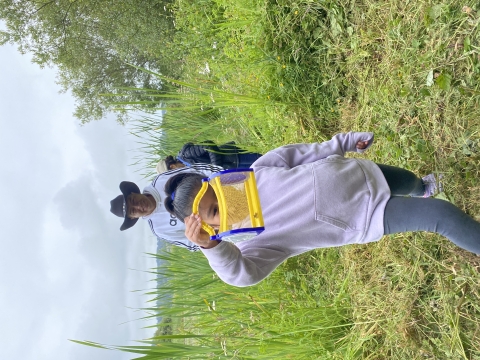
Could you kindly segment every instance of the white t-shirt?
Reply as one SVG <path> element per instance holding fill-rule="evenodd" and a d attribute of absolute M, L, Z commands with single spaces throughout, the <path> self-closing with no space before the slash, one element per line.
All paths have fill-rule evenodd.
<path fill-rule="evenodd" d="M 197 163 L 187 167 L 173 170 L 160 174 L 153 180 L 151 184 L 144 188 L 143 193 L 153 196 L 157 204 L 155 211 L 149 215 L 142 218 L 147 220 L 152 231 L 157 237 L 177 246 L 183 247 L 191 251 L 196 251 L 200 249 L 198 245 L 190 241 L 184 235 L 185 227 L 184 223 L 168 212 L 165 208 L 163 203 L 166 196 L 164 187 L 169 178 L 177 174 L 187 172 L 194 172 L 199 173 L 207 177 L 216 172 L 224 170 L 219 166 L 208 164 Z"/>

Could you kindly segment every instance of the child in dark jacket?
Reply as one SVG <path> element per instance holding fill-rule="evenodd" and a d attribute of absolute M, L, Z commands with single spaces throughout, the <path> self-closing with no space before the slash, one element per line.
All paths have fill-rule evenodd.
<path fill-rule="evenodd" d="M 161 173 L 173 169 L 199 163 L 210 164 L 220 166 L 225 169 L 248 168 L 259 158 L 263 155 L 262 154 L 246 152 L 237 147 L 234 142 L 231 142 L 218 146 L 211 141 L 201 145 L 195 145 L 192 143 L 185 144 L 179 152 L 176 157 L 172 156 L 168 156 L 157 165 L 157 172 Z"/>
<path fill-rule="evenodd" d="M 286 259 L 316 248 L 339 246 L 377 241 L 384 235 L 410 231 L 428 231 L 443 235 L 460 247 L 475 253 L 480 253 L 480 224 L 449 202 L 428 197 L 432 194 L 432 184 L 427 184 L 409 171 L 394 167 L 376 164 L 368 160 L 355 158 L 345 158 L 344 153 L 348 151 L 362 152 L 373 143 L 373 133 L 338 134 L 329 141 L 323 143 L 287 145 L 268 152 L 253 164 L 266 230 L 249 241 L 237 243 L 211 241 L 201 227 L 201 220 L 214 227 L 219 225 L 218 205 L 214 191 L 210 186 L 200 202 L 199 214 L 191 214 L 192 203 L 201 185 L 201 177 L 193 175 L 178 176 L 171 178 L 164 188 L 168 196 L 165 202 L 166 209 L 184 221 L 186 226 L 185 236 L 201 247 L 211 266 L 222 280 L 232 285 L 243 286 L 253 285 L 267 276 Z"/>

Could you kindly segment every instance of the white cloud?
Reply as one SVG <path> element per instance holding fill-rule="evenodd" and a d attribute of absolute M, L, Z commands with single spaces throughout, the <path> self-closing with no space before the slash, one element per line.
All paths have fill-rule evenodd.
<path fill-rule="evenodd" d="M 16 358 L 21 353 L 23 359 L 121 359 L 133 357 L 127 354 L 90 348 L 72 343 L 66 339 L 89 340 L 108 344 L 127 345 L 129 340 L 138 340 L 151 334 L 154 330 L 140 330 L 147 323 L 141 322 L 125 323 L 142 316 L 127 307 L 139 308 L 145 306 L 147 298 L 131 290 L 151 288 L 150 275 L 130 269 L 146 270 L 156 264 L 143 253 L 155 251 L 155 240 L 143 222 L 124 232 L 120 232 L 121 219 L 109 213 L 109 201 L 119 193 L 118 186 L 120 181 L 129 179 L 138 183 L 141 188 L 148 183 L 126 166 L 133 161 L 130 149 L 135 147 L 127 131 L 110 119 L 81 126 L 72 117 L 73 101 L 68 94 L 59 94 L 54 81 L 55 71 L 51 69 L 40 69 L 10 46 L 2 46 L 0 52 L 0 151 L 2 155 L 0 184 L 3 205 L 0 209 L 0 215 L 4 220 L 0 229 L 0 280 L 2 287 L 0 294 L 0 337 L 2 341 L 2 358 Z"/>

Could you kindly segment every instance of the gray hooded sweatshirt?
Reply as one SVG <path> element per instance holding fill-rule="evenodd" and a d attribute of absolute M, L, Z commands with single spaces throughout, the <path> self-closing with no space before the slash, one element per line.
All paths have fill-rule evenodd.
<path fill-rule="evenodd" d="M 250 240 L 235 244 L 225 241 L 210 249 L 201 249 L 212 268 L 223 281 L 234 286 L 249 286 L 257 283 L 266 277 L 286 259 L 313 249 L 371 242 L 379 240 L 384 234 L 383 222 L 385 206 L 390 197 L 390 189 L 379 167 L 371 161 L 357 158 L 345 158 L 344 154 L 349 151 L 364 152 L 356 149 L 356 142 L 369 140 L 368 148 L 373 143 L 373 133 L 361 132 L 351 132 L 346 134 L 338 134 L 329 141 L 321 143 L 288 145 L 272 150 L 257 160 L 252 166 L 255 173 L 265 226 L 265 231 Z"/>

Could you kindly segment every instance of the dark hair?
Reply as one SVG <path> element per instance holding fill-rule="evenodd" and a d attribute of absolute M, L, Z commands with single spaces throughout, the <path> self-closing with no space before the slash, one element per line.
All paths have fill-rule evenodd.
<path fill-rule="evenodd" d="M 170 170 L 170 166 L 173 165 L 175 165 L 178 161 L 177 159 L 170 155 L 166 157 L 165 160 L 164 159 L 166 165 L 167 171 Z"/>
<path fill-rule="evenodd" d="M 164 206 L 168 212 L 176 216 L 182 223 L 187 216 L 191 215 L 193 202 L 202 185 L 202 180 L 205 176 L 195 173 L 180 173 L 170 178 L 165 185 L 165 193 L 168 195 L 164 201 Z M 174 196 L 172 200 L 172 193 L 174 193 Z"/>

